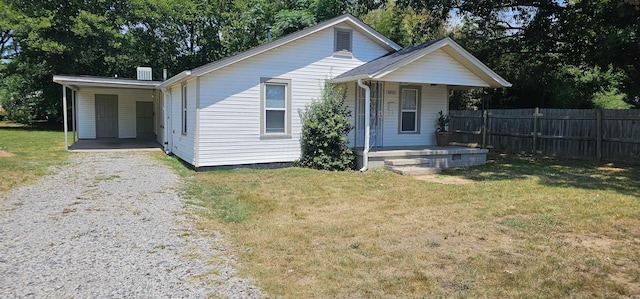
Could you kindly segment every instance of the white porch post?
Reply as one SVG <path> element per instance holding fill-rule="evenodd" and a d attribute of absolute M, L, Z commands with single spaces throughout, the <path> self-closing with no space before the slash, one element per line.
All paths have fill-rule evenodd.
<path fill-rule="evenodd" d="M 63 85 L 63 93 L 62 97 L 63 105 L 63 121 L 64 133 L 65 145 L 65 149 L 68 150 L 68 133 L 67 114 L 67 108 L 66 89 L 67 89 L 66 85 Z"/>
<path fill-rule="evenodd" d="M 72 109 L 73 125 L 72 123 L 73 138 L 72 142 L 75 143 L 76 141 L 76 115 L 75 110 L 76 100 L 76 96 L 77 92 L 74 90 L 72 90 Z"/>

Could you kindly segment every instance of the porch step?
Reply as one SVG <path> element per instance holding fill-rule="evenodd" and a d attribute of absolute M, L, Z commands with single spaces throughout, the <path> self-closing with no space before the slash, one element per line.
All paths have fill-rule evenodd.
<path fill-rule="evenodd" d="M 432 159 L 426 158 L 408 158 L 404 159 L 389 159 L 385 160 L 385 166 L 413 166 L 417 165 L 426 166 L 432 164 Z"/>
<path fill-rule="evenodd" d="M 419 175 L 436 174 L 441 172 L 442 170 L 441 168 L 416 165 L 396 166 L 386 165 L 386 167 L 392 171 L 402 175 Z"/>

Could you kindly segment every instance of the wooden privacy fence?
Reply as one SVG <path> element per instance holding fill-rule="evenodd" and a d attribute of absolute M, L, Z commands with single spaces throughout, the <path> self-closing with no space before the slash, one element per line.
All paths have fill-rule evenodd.
<path fill-rule="evenodd" d="M 451 110 L 449 129 L 455 133 L 452 139 L 454 143 L 477 146 L 512 153 L 533 153 L 583 159 L 592 159 L 640 163 L 640 110 L 552 109 L 532 108 L 534 109 L 499 109 L 481 111 Z"/>

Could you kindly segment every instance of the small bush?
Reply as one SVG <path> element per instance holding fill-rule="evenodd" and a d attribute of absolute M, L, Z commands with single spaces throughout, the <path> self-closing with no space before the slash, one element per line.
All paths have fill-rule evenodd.
<path fill-rule="evenodd" d="M 353 169 L 355 165 L 355 156 L 353 150 L 347 146 L 347 135 L 354 128 L 349 121 L 351 113 L 344 104 L 346 96 L 345 90 L 337 89 L 332 85 L 330 81 L 326 81 L 323 89 L 322 98 L 314 101 L 308 105 L 302 118 L 303 123 L 302 138 L 301 142 L 302 152 L 301 158 L 297 161 L 297 165 L 314 169 L 333 170 L 340 170 Z"/>

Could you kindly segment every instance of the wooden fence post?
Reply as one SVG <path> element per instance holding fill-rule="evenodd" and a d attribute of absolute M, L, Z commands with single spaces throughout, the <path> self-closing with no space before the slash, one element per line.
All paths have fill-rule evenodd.
<path fill-rule="evenodd" d="M 596 143 L 597 141 L 596 148 L 596 157 L 599 162 L 602 158 L 602 110 L 597 108 L 596 113 L 596 123 L 597 121 L 596 130 L 597 137 Z"/>
<path fill-rule="evenodd" d="M 486 149 L 487 128 L 487 112 L 486 108 L 483 112 L 483 116 L 482 139 L 482 148 L 485 149 Z"/>
<path fill-rule="evenodd" d="M 537 149 L 538 125 L 539 109 L 537 106 L 534 110 L 533 117 L 533 137 L 532 144 L 533 142 L 532 149 L 532 153 L 535 154 Z"/>

